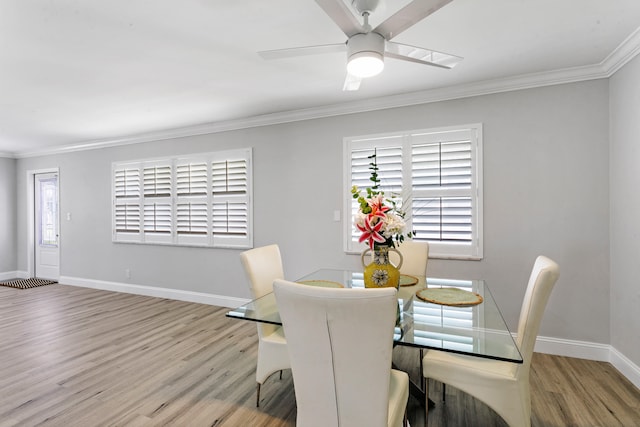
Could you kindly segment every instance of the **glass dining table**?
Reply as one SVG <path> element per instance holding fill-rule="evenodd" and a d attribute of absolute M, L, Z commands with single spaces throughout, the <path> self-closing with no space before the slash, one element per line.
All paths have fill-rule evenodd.
<path fill-rule="evenodd" d="M 482 280 L 441 279 L 428 277 L 402 275 L 398 295 L 400 318 L 395 328 L 394 345 L 424 349 L 432 349 L 497 360 L 519 363 L 523 362 L 520 352 L 486 283 Z M 282 325 L 274 294 L 270 293 L 227 312 L 226 317 Z M 296 282 L 312 286 L 359 288 L 364 288 L 363 272 L 338 269 L 322 269 L 300 278 Z M 453 306 L 433 303 L 422 300 L 415 294 L 426 287 L 430 288 L 457 288 L 481 295 L 482 303 L 466 306 Z M 418 392 L 422 390 L 416 389 L 412 392 Z"/>

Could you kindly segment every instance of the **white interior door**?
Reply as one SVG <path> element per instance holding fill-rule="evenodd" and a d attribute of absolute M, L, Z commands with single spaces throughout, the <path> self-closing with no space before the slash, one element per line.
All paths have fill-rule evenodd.
<path fill-rule="evenodd" d="M 34 244 L 35 252 L 35 277 L 56 280 L 59 278 L 59 240 L 58 177 L 57 173 L 47 173 L 45 174 L 36 174 L 34 182 L 35 186 L 34 191 L 35 223 L 35 240 Z"/>

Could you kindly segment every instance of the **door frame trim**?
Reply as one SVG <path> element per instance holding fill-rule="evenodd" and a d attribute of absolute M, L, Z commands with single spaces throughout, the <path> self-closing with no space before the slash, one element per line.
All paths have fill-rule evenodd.
<path fill-rule="evenodd" d="M 39 174 L 55 173 L 58 177 L 58 228 L 61 237 L 60 222 L 60 176 L 59 167 L 48 168 L 26 171 L 27 177 L 27 190 L 26 192 L 27 198 L 27 271 L 30 277 L 35 277 L 35 219 L 35 176 Z M 58 240 L 58 265 L 60 270 L 60 252 L 62 244 L 62 239 Z"/>

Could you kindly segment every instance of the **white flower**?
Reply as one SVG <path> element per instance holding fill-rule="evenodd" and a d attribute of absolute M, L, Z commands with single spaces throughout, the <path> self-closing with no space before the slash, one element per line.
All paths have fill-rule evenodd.
<path fill-rule="evenodd" d="M 382 234 L 385 238 L 389 238 L 395 235 L 400 235 L 405 233 L 406 224 L 403 219 L 399 216 L 395 214 L 391 214 L 387 213 L 384 220 L 383 219 L 384 224 L 382 228 Z"/>
<path fill-rule="evenodd" d="M 357 228 L 359 224 L 362 227 L 364 227 L 365 222 L 365 218 L 368 216 L 360 211 L 359 211 L 355 214 L 354 215 L 354 224 Z"/>

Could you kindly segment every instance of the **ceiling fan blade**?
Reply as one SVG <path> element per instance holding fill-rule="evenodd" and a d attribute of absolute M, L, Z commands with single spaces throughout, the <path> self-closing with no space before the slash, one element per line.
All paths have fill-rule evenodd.
<path fill-rule="evenodd" d="M 385 56 L 397 59 L 445 68 L 450 69 L 456 66 L 463 58 L 458 56 L 408 45 L 387 41 L 386 44 Z"/>
<path fill-rule="evenodd" d="M 320 45 L 312 46 L 280 49 L 274 50 L 261 51 L 257 53 L 263 58 L 267 60 L 287 58 L 310 55 L 331 53 L 342 52 L 346 51 L 346 43 L 341 43 L 339 44 Z"/>
<path fill-rule="evenodd" d="M 340 28 L 348 37 L 350 37 L 356 34 L 364 32 L 364 30 L 361 24 L 342 0 L 315 0 L 316 2 L 324 11 Z"/>
<path fill-rule="evenodd" d="M 354 76 L 348 73 L 347 73 L 343 87 L 343 91 L 357 91 L 359 88 L 362 81 L 362 78 Z"/>
<path fill-rule="evenodd" d="M 391 39 L 452 1 L 453 0 L 414 0 L 396 13 L 377 26 L 373 31 L 382 35 L 387 40 Z"/>

